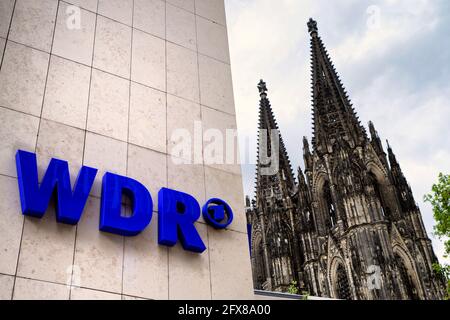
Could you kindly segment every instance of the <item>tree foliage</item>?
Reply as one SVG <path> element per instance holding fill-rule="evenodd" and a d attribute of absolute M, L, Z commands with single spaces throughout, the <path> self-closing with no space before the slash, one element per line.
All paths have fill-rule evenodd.
<path fill-rule="evenodd" d="M 438 183 L 432 186 L 432 192 L 425 196 L 424 200 L 432 205 L 433 209 L 433 213 L 436 224 L 434 230 L 435 235 L 442 239 L 446 239 L 445 246 L 446 254 L 450 254 L 450 240 L 447 238 L 450 238 L 450 175 L 445 175 L 441 173 L 439 175 L 439 179 Z"/>
<path fill-rule="evenodd" d="M 438 263 L 434 264 L 433 265 L 434 271 L 438 274 L 442 276 L 446 279 L 447 279 L 447 294 L 445 298 L 446 300 L 450 300 L 450 266 L 448 265 L 441 265 Z"/>
<path fill-rule="evenodd" d="M 445 250 L 446 256 L 450 255 L 450 175 L 445 175 L 440 172 L 438 182 L 432 186 L 432 192 L 424 197 L 424 201 L 428 202 L 432 205 L 434 218 L 436 222 L 434 229 L 434 234 L 440 238 L 438 239 L 444 240 Z M 447 300 L 450 296 L 450 265 L 445 265 L 443 266 L 435 263 L 434 268 L 436 272 L 442 275 L 446 278 L 448 283 L 447 288 Z"/>
<path fill-rule="evenodd" d="M 288 293 L 298 295 L 300 292 L 299 288 L 298 283 L 297 281 L 292 281 L 289 286 L 288 289 Z M 309 292 L 305 291 L 303 291 L 301 292 L 302 300 L 308 300 L 310 295 Z"/>
<path fill-rule="evenodd" d="M 297 281 L 292 281 L 289 286 L 288 291 L 288 293 L 293 294 L 299 294 L 299 290 Z"/>

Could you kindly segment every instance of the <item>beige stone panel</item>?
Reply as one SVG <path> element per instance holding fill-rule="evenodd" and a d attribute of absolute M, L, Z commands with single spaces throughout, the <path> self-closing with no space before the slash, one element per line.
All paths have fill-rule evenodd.
<path fill-rule="evenodd" d="M 17 0 L 16 3 L 9 38 L 12 40 L 31 47 L 48 52 L 50 52 L 52 44 L 52 40 L 57 11 L 58 1 L 56 0 L 42 0 L 38 1 L 34 0 Z"/>
<path fill-rule="evenodd" d="M 13 300 L 69 300 L 69 287 L 65 285 L 57 284 L 29 279 L 17 278 L 16 279 L 14 290 Z"/>
<path fill-rule="evenodd" d="M 199 164 L 203 164 L 202 155 L 202 142 L 201 109 L 199 104 L 170 95 L 167 95 L 167 124 L 168 128 L 167 132 L 168 144 L 168 151 L 169 155 L 174 157 L 172 162 L 177 163 L 181 163 L 180 159 L 184 159 L 183 163 Z"/>
<path fill-rule="evenodd" d="M 129 237 L 125 239 L 125 249 L 123 283 L 123 294 L 125 295 L 145 298 L 150 299 L 168 299 L 168 250 L 166 246 L 158 245 L 158 238 L 157 234 L 158 224 L 158 218 L 156 213 L 154 213 L 150 226 L 136 237 Z"/>
<path fill-rule="evenodd" d="M 97 10 L 98 0 L 68 0 L 67 2 L 71 4 L 75 5 L 79 7 L 93 12 L 97 12 Z"/>
<path fill-rule="evenodd" d="M 34 152 L 35 150 L 39 123 L 39 119 L 35 117 L 0 107 L 0 137 L 3 139 L 0 139 L 0 174 L 17 177 L 15 158 L 16 152 L 20 149 L 25 151 Z"/>
<path fill-rule="evenodd" d="M 236 120 L 234 116 L 206 107 L 202 107 L 203 130 L 204 138 L 204 163 L 209 166 L 229 172 L 237 175 L 241 174 L 239 147 L 237 135 L 237 129 Z"/>
<path fill-rule="evenodd" d="M 74 226 L 58 223 L 56 220 L 55 205 L 53 200 L 42 219 L 26 217 L 24 226 L 17 272 L 18 276 L 57 283 L 70 285 L 71 272 L 72 268 L 76 227 Z"/>
<path fill-rule="evenodd" d="M 208 249 L 201 254 L 187 251 L 182 248 L 181 244 L 178 244 L 174 247 L 169 249 L 169 299 L 176 300 L 206 300 L 211 299 L 210 271 L 209 268 L 209 253 Z M 202 224 L 196 224 L 196 228 L 206 246 L 208 246 L 207 237 L 207 226 Z"/>
<path fill-rule="evenodd" d="M 28 279 L 18 278 L 16 280 L 14 288 L 13 300 L 69 300 L 69 287 L 65 285 L 57 284 L 46 282 Z"/>
<path fill-rule="evenodd" d="M 233 210 L 234 218 L 233 222 L 228 228 L 228 229 L 237 231 L 247 233 L 246 218 L 244 208 L 244 194 L 242 182 L 242 177 L 239 175 L 235 175 L 215 168 L 205 167 L 205 174 L 206 196 L 207 199 L 215 198 L 219 198 L 227 202 Z"/>
<path fill-rule="evenodd" d="M 132 22 L 133 0 L 99 0 L 98 9 L 98 13 L 107 17 L 125 24 L 131 26 Z"/>
<path fill-rule="evenodd" d="M 93 70 L 92 75 L 88 115 L 87 130 L 103 135 L 123 141 L 127 141 L 128 133 L 129 90 L 130 85 L 129 81 L 101 71 Z"/>
<path fill-rule="evenodd" d="M 198 70 L 197 53 L 177 45 L 171 43 L 167 43 L 167 89 L 168 93 L 196 102 L 199 102 L 199 91 Z"/>
<path fill-rule="evenodd" d="M 174 163 L 169 158 L 168 169 L 168 187 L 172 189 L 186 193 L 191 195 L 199 202 L 200 208 L 206 201 L 205 196 L 205 192 L 204 169 L 203 165 L 186 164 L 182 164 Z M 203 218 L 201 215 L 199 221 L 204 222 Z"/>
<path fill-rule="evenodd" d="M 165 38 L 165 25 L 166 21 L 165 14 L 165 2 L 160 0 L 134 0 L 134 18 L 133 23 L 133 27 L 149 33 L 153 35 L 161 38 Z"/>
<path fill-rule="evenodd" d="M 167 155 L 155 151 L 132 145 L 129 145 L 128 156 L 128 163 L 127 176 L 136 180 L 143 184 L 148 189 L 151 194 L 153 202 L 153 210 L 157 212 L 158 200 L 158 192 L 163 187 L 167 187 Z"/>
<path fill-rule="evenodd" d="M 217 300 L 223 299 L 230 300 L 253 299 L 253 285 L 247 234 L 230 231 L 218 230 L 208 227 L 211 276 L 212 299 Z"/>
<path fill-rule="evenodd" d="M 68 161 L 71 174 L 71 180 L 73 184 L 78 174 L 81 165 L 83 153 L 84 132 L 81 130 L 54 122 L 43 119 L 41 123 L 39 138 L 37 146 L 37 155 L 40 178 L 42 179 L 52 157 Z M 35 147 L 30 145 L 28 148 L 15 147 L 10 153 L 10 160 L 14 165 L 14 156 L 17 149 L 22 149 L 33 150 Z M 31 139 L 35 139 L 34 135 Z M 23 117 L 23 114 L 18 114 Z"/>
<path fill-rule="evenodd" d="M 0 2 L 0 37 L 6 38 L 7 36 L 10 25 L 15 0 L 3 0 L 1 1 Z"/>
<path fill-rule="evenodd" d="M 196 13 L 200 16 L 204 17 L 222 25 L 226 25 L 226 18 L 224 0 L 195 0 L 195 5 Z"/>
<path fill-rule="evenodd" d="M 0 273 L 5 274 L 14 275 L 16 271 L 17 262 L 20 246 L 23 224 L 23 217 L 21 213 L 18 185 L 17 179 L 1 176 L 0 177 L 0 193 L 1 197 L 0 206 Z"/>
<path fill-rule="evenodd" d="M 196 38 L 196 34 L 195 15 L 192 13 L 174 6 L 167 4 L 166 10 L 167 26 L 167 40 L 192 50 L 197 50 Z"/>
<path fill-rule="evenodd" d="M 200 209 L 206 201 L 205 196 L 204 169 L 203 165 L 185 164 L 173 163 L 169 157 L 169 164 L 168 168 L 169 174 L 169 188 L 186 193 L 191 195 L 199 202 Z M 205 222 L 201 214 L 198 221 L 203 223 Z"/>
<path fill-rule="evenodd" d="M 223 26 L 201 17 L 197 17 L 197 30 L 198 52 L 210 57 L 217 59 L 226 63 L 230 63 L 230 59 L 229 52 L 227 30 L 225 26 Z"/>
<path fill-rule="evenodd" d="M 86 137 L 84 157 L 84 165 L 99 169 L 90 194 L 100 198 L 101 192 L 102 179 L 106 171 L 124 176 L 126 175 L 127 149 L 127 144 L 123 142 L 106 137 L 87 132 Z"/>
<path fill-rule="evenodd" d="M 70 300 L 122 300 L 122 298 L 120 294 L 115 294 L 107 292 L 99 291 L 76 287 L 72 287 L 70 296 Z"/>
<path fill-rule="evenodd" d="M 78 13 L 72 6 L 61 2 L 60 3 L 52 53 L 59 56 L 90 66 L 92 62 L 96 17 L 94 13 L 84 10 L 79 10 L 79 17 L 74 15 Z M 79 26 L 73 23 L 79 23 Z"/>
<path fill-rule="evenodd" d="M 38 168 L 40 180 L 42 180 L 52 158 L 68 161 L 72 187 L 74 185 L 77 177 L 82 165 L 83 159 L 83 154 L 85 131 L 65 125 L 43 119 L 41 121 L 36 151 L 37 156 Z"/>
<path fill-rule="evenodd" d="M 161 39 L 145 33 L 134 28 L 133 33 L 132 67 L 131 78 L 132 80 L 159 90 L 164 91 L 166 90 L 166 64 L 165 41 Z"/>
<path fill-rule="evenodd" d="M 122 286 L 122 274 L 123 248 L 124 242 L 123 237 L 116 235 L 99 231 L 100 200 L 96 198 L 89 198 L 85 211 L 78 225 L 76 240 L 75 259 L 74 265 L 79 267 L 79 286 L 86 288 L 101 290 L 120 294 Z"/>
<path fill-rule="evenodd" d="M 230 114 L 235 114 L 233 89 L 231 71 L 230 65 L 226 64 L 205 56 L 199 54 L 200 93 L 201 91 L 201 104 Z"/>
<path fill-rule="evenodd" d="M 86 121 L 88 104 L 91 69 L 88 67 L 52 55 L 51 59 L 49 72 L 44 100 L 43 112 L 42 117 L 82 129 L 86 128 Z"/>
<path fill-rule="evenodd" d="M 131 89 L 130 114 L 129 135 L 129 142 L 133 144 L 158 151 L 164 153 L 166 152 L 166 95 L 159 91 L 132 82 Z"/>
<path fill-rule="evenodd" d="M 191 12 L 193 12 L 195 11 L 194 0 L 167 0 L 166 2 L 174 5 L 180 8 L 182 8 Z"/>
<path fill-rule="evenodd" d="M 0 275 L 0 301 L 3 300 L 11 300 L 12 298 L 12 294 L 14 282 L 14 276 Z"/>
<path fill-rule="evenodd" d="M 194 143 L 198 144 L 196 152 L 201 153 L 202 143 L 195 140 L 201 139 L 201 127 L 199 131 L 199 137 L 195 138 L 194 127 L 196 121 L 200 121 L 200 105 L 169 95 L 168 95 L 167 108 L 168 106 L 167 117 L 169 148 L 168 167 L 169 187 L 192 195 L 199 201 L 200 205 L 205 201 L 205 190 L 204 171 L 201 156 L 195 157 L 194 156 Z M 176 148 L 177 144 L 176 136 L 171 135 L 179 129 L 184 130 L 189 133 L 192 145 L 191 154 L 186 155 L 176 152 L 171 147 Z"/>
<path fill-rule="evenodd" d="M 49 58 L 49 54 L 20 45 L 9 41 L 6 46 L 2 68 L 0 72 L 0 105 L 9 108 L 31 114 L 40 117 L 42 106 Z"/>
<path fill-rule="evenodd" d="M 120 23 L 98 15 L 95 41 L 93 65 L 94 67 L 113 74 L 126 78 L 130 78 L 131 48 L 131 28 Z"/>

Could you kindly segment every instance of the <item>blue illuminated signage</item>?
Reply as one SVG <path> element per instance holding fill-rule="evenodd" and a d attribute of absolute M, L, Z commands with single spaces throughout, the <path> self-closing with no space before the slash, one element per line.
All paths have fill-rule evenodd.
<path fill-rule="evenodd" d="M 29 216 L 42 218 L 54 193 L 56 197 L 56 217 L 58 222 L 73 225 L 78 223 L 85 207 L 88 197 L 98 170 L 84 165 L 80 170 L 73 189 L 71 187 L 68 162 L 57 159 L 52 159 L 40 184 L 38 178 L 37 161 L 34 153 L 19 150 L 16 154 L 16 163 L 22 214 Z M 201 210 L 196 199 L 188 194 L 162 187 L 158 194 L 158 241 L 160 245 L 174 246 L 179 240 L 185 250 L 201 253 L 206 247 L 195 227 L 195 223 L 202 213 L 206 222 L 216 229 L 225 229 L 233 222 L 233 213 L 231 208 L 225 201 L 216 198 L 208 200 Z M 144 185 L 133 179 L 107 172 L 102 179 L 102 185 L 99 230 L 124 236 L 135 236 L 142 232 L 151 222 L 153 209 L 153 201 L 151 195 Z M 128 217 L 122 216 L 122 195 L 126 195 L 131 200 L 132 208 L 132 214 Z"/>

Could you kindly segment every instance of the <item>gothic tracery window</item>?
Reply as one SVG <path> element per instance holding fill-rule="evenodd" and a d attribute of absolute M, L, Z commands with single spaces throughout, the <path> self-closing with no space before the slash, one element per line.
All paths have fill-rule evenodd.
<path fill-rule="evenodd" d="M 329 183 L 330 182 L 326 181 L 323 188 L 323 194 L 327 211 L 329 224 L 332 228 L 333 227 L 335 226 L 337 221 L 336 216 L 336 210 L 333 202 L 330 188 Z"/>
<path fill-rule="evenodd" d="M 419 300 L 417 290 L 405 265 L 402 258 L 397 254 L 395 254 L 395 259 L 400 275 L 401 282 L 405 293 L 406 295 L 406 299 L 413 300 Z"/>
<path fill-rule="evenodd" d="M 338 299 L 347 300 L 352 300 L 352 297 L 348 280 L 347 275 L 344 268 L 340 263 L 337 269 L 337 294 Z"/>
<path fill-rule="evenodd" d="M 255 285 L 256 289 L 263 289 L 263 285 L 264 283 L 267 279 L 266 270 L 264 262 L 264 252 L 261 240 L 260 238 L 259 240 L 255 245 L 256 250 L 256 254 L 254 254 L 255 264 L 255 269 L 257 276 L 256 283 Z"/>

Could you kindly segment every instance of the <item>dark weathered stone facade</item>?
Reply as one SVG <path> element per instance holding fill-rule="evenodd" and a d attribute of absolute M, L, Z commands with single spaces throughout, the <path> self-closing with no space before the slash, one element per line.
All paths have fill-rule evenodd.
<path fill-rule="evenodd" d="M 305 171 L 298 170 L 298 181 L 294 178 L 289 159 L 268 99 L 266 85 L 262 80 L 258 86 L 260 98 L 258 161 L 256 180 L 256 195 L 251 204 L 247 197 L 247 217 L 251 230 L 252 261 L 255 288 L 276 291 L 286 291 L 293 280 L 297 281 L 301 289 L 318 296 L 346 299 L 439 299 L 443 297 L 444 287 L 443 280 L 435 275 L 432 266 L 437 260 L 423 223 L 420 210 L 415 201 L 410 187 L 391 148 L 385 153 L 379 136 L 373 124 L 369 123 L 369 135 L 361 124 L 322 42 L 318 34 L 317 23 L 312 19 L 307 23 L 311 37 L 313 116 L 313 137 L 311 150 L 307 138 L 303 139 Z M 272 173 L 264 172 L 270 164 L 262 158 L 261 152 L 269 156 L 279 153 L 279 169 Z M 279 140 L 279 148 L 275 149 L 276 144 L 274 140 Z M 276 130 L 276 135 L 271 135 L 270 130 Z"/>

